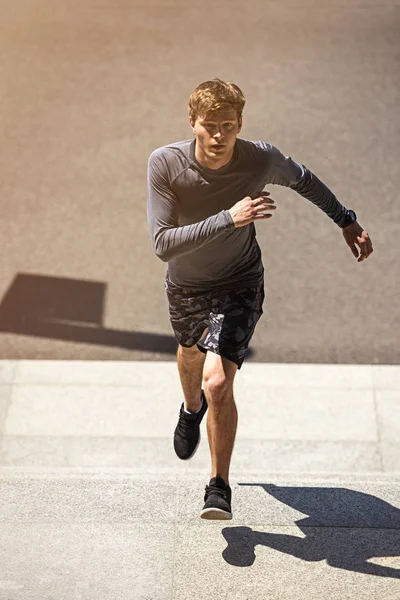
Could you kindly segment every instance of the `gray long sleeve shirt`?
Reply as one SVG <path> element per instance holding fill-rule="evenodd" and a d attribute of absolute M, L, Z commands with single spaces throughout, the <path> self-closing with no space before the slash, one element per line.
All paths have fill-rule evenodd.
<path fill-rule="evenodd" d="M 276 184 L 289 187 L 315 204 L 340 226 L 345 220 L 346 208 L 340 204 L 332 192 L 305 166 L 283 155 L 277 148 L 263 141 L 256 142 L 237 138 L 232 159 L 227 165 L 215 170 L 200 165 L 195 157 L 195 139 L 177 142 L 157 149 L 150 154 L 148 168 L 148 196 L 147 213 L 153 247 L 157 256 L 168 264 L 168 277 L 173 285 L 194 290 L 230 289 L 256 285 L 262 281 L 264 271 L 254 223 L 236 229 L 229 210 L 236 202 L 261 190 L 268 184 Z"/>

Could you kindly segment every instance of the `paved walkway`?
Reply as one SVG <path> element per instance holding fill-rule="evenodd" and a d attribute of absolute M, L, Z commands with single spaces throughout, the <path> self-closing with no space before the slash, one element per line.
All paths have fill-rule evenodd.
<path fill-rule="evenodd" d="M 400 220 L 399 185 L 400 110 L 399 93 L 399 0 L 244 0 L 188 2 L 181 0 L 3 0 L 0 4 L 0 74 L 1 80 L 0 175 L 0 359 L 117 360 L 175 360 L 176 344 L 169 321 L 163 281 L 167 265 L 157 258 L 151 245 L 146 212 L 146 173 L 149 154 L 157 147 L 194 137 L 187 116 L 187 99 L 200 82 L 216 77 L 238 83 L 247 98 L 240 138 L 268 141 L 312 170 L 346 206 L 353 208 L 374 243 L 374 254 L 366 261 L 357 264 L 336 225 L 310 202 L 289 189 L 272 185 L 266 186 L 278 205 L 274 218 L 256 225 L 266 276 L 265 311 L 250 344 L 257 362 L 400 364 L 398 252 L 396 242 Z M 232 205 L 241 198 L 233 194 Z"/>
<path fill-rule="evenodd" d="M 0 361 L 0 525 L 2 557 L 0 600 L 128 599 L 137 600 L 275 599 L 284 600 L 311 599 L 398 600 L 400 592 L 400 368 L 387 366 L 245 364 L 236 379 L 236 395 L 239 414 L 238 436 L 232 466 L 233 520 L 229 522 L 205 522 L 199 518 L 209 465 L 205 425 L 198 454 L 187 464 L 176 459 L 170 442 L 182 397 L 175 364 L 167 362 Z"/>

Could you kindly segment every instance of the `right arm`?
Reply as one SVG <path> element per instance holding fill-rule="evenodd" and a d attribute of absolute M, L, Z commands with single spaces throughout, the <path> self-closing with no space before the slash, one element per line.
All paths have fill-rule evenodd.
<path fill-rule="evenodd" d="M 153 152 L 150 156 L 148 166 L 148 189 L 147 216 L 150 229 L 152 244 L 157 256 L 165 262 L 198 249 L 219 236 L 227 230 L 236 227 L 229 211 L 224 210 L 197 223 L 183 226 L 179 226 L 178 218 L 179 210 L 179 201 L 169 183 L 168 170 L 163 157 Z"/>

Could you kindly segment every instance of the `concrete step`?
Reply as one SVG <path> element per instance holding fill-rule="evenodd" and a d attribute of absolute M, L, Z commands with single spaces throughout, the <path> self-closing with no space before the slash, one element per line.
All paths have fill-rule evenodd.
<path fill-rule="evenodd" d="M 182 477 L 162 474 L 147 474 L 127 469 L 102 469 L 6 468 L 2 467 L 0 472 L 1 519 L 15 521 L 26 520 L 62 521 L 66 520 L 101 521 L 105 519 L 112 521 L 191 521 L 196 517 L 204 487 L 208 480 L 206 474 Z M 287 473 L 255 472 L 244 475 L 233 474 L 230 481 L 233 492 L 237 520 L 246 524 L 289 525 L 300 516 L 308 515 L 307 526 L 335 526 L 393 528 L 400 528 L 400 475 L 367 473 L 361 474 Z M 300 511 L 298 516 L 292 509 Z"/>
<path fill-rule="evenodd" d="M 205 422 L 201 427 L 202 440 L 195 456 L 189 461 L 179 460 L 173 451 L 173 426 L 169 428 L 169 436 L 164 438 L 141 438 L 125 436 L 94 436 L 4 435 L 0 442 L 0 466 L 17 468 L 26 467 L 117 468 L 121 467 L 149 474 L 167 474 L 181 476 L 195 474 L 207 474 L 211 466 Z M 377 441 L 332 441 L 269 439 L 246 439 L 239 431 L 235 444 L 231 466 L 231 471 L 241 474 L 255 472 L 293 473 L 297 472 L 346 473 L 374 473 L 378 476 L 382 473 L 399 473 L 400 463 L 396 460 L 400 453 L 400 444 Z"/>
<path fill-rule="evenodd" d="M 182 396 L 175 363 L 42 361 L 1 361 L 0 366 L 0 600 L 128 600 L 243 600 L 271 598 L 279 600 L 321 599 L 396 600 L 400 597 L 400 375 L 398 367 L 335 365 L 245 365 L 236 378 L 235 395 L 239 413 L 239 424 L 231 471 L 233 521 L 205 521 L 199 518 L 209 471 L 209 453 L 203 421 L 203 440 L 195 457 L 187 462 L 178 460 L 172 449 L 172 433 L 176 423 Z"/>
<path fill-rule="evenodd" d="M 349 598 L 398 600 L 400 588 L 400 476 L 369 474 L 356 475 L 299 473 L 290 475 L 265 472 L 232 479 L 233 517 L 231 521 L 203 521 L 198 517 L 202 506 L 205 480 L 200 476 L 183 477 L 139 474 L 127 469 L 28 469 L 1 468 L 0 473 L 0 506 L 2 561 L 2 577 L 0 581 L 0 598 L 12 600 L 57 599 L 131 598 L 136 600 L 262 598 L 296 599 L 305 598 Z"/>
<path fill-rule="evenodd" d="M 175 474 L 203 472 L 210 467 L 204 420 L 202 426 L 203 440 L 195 457 L 188 463 L 178 461 L 173 451 L 172 438 L 183 396 L 175 363 L 169 362 L 25 361 L 0 361 L 0 466 L 123 467 Z M 239 472 L 260 471 L 398 472 L 400 468 L 400 367 L 371 365 L 278 365 L 253 363 L 244 365 L 235 380 L 235 396 L 239 414 L 237 437 L 231 468 Z"/>

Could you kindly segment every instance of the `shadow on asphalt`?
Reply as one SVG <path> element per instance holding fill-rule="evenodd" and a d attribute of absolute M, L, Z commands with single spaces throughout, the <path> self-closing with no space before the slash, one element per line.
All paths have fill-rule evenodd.
<path fill-rule="evenodd" d="M 228 545 L 222 554 L 226 562 L 234 566 L 243 567 L 251 566 L 255 560 L 255 547 L 260 544 L 309 562 L 326 561 L 328 565 L 350 571 L 385 577 L 400 579 L 400 569 L 383 566 L 367 561 L 381 557 L 400 557 L 400 510 L 382 499 L 368 494 L 343 488 L 282 487 L 271 484 L 242 484 L 238 485 L 251 486 L 259 486 L 279 501 L 309 516 L 296 522 L 305 537 L 255 531 L 248 527 L 239 527 L 225 528 L 222 532 Z"/>
<path fill-rule="evenodd" d="M 134 350 L 151 351 L 162 353 L 175 354 L 177 349 L 177 342 L 173 336 L 110 329 L 102 327 L 107 285 L 101 282 L 87 281 L 28 274 L 21 273 L 16 276 L 0 305 L 0 331 L 23 335 L 97 345 L 117 347 Z"/>
<path fill-rule="evenodd" d="M 102 326 L 104 313 L 107 284 L 101 282 L 44 276 L 42 275 L 21 273 L 16 275 L 0 304 L 0 332 L 5 332 L 29 336 L 128 349 L 176 355 L 177 343 L 174 336 L 151 333 L 126 331 L 106 328 Z M 245 357 L 249 358 L 255 353 L 249 348 Z"/>

